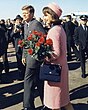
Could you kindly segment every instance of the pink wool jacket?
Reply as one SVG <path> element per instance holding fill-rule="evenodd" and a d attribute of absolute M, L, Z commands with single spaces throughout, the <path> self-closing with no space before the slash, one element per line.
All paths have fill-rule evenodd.
<path fill-rule="evenodd" d="M 44 83 L 44 105 L 48 107 L 48 108 L 55 109 L 62 107 L 68 104 L 70 100 L 69 97 L 68 81 L 68 68 L 66 54 L 67 49 L 66 48 L 66 36 L 64 30 L 61 25 L 57 25 L 53 27 L 49 30 L 47 37 L 52 39 L 53 40 L 53 44 L 54 54 L 56 55 L 54 55 L 52 60 L 51 63 L 60 64 L 62 67 L 61 78 L 61 82 L 57 83 L 54 83 L 46 81 Z"/>

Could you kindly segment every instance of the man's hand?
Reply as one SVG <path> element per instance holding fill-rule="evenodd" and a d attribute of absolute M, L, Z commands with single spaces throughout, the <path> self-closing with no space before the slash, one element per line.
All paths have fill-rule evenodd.
<path fill-rule="evenodd" d="M 76 45 L 75 43 L 75 45 L 77 49 L 78 51 L 79 49 L 79 45 Z"/>
<path fill-rule="evenodd" d="M 26 63 L 26 59 L 24 58 L 22 58 L 22 64 L 25 65 Z"/>

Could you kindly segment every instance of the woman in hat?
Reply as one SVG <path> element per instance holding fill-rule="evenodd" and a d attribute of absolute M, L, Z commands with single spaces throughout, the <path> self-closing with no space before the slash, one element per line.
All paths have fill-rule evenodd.
<path fill-rule="evenodd" d="M 45 81 L 44 86 L 44 105 L 49 108 L 53 110 L 60 110 L 62 106 L 63 107 L 67 110 L 74 110 L 70 102 L 69 96 L 68 79 L 68 68 L 66 54 L 67 49 L 66 48 L 66 36 L 64 30 L 61 25 L 59 18 L 60 17 L 62 13 L 62 9 L 56 4 L 54 3 L 49 4 L 48 6 L 43 8 L 44 20 L 45 18 L 46 24 L 49 28 L 50 26 L 50 28 L 48 32 L 47 37 L 52 39 L 53 43 L 53 47 L 54 51 L 51 57 L 52 58 L 48 58 L 44 59 L 46 60 L 46 62 L 53 64 L 51 63 L 56 64 L 60 64 L 62 67 L 61 78 L 61 82 L 57 82 L 55 83 L 47 81 Z"/>

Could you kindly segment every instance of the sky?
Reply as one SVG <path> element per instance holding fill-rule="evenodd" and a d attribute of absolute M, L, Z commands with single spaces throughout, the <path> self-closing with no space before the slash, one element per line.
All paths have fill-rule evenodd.
<path fill-rule="evenodd" d="M 69 13 L 78 12 L 82 12 L 80 11 L 84 12 L 88 12 L 88 0 L 0 0 L 0 19 L 6 19 L 10 18 L 13 19 L 17 16 L 16 15 L 20 14 L 22 17 L 22 12 L 21 8 L 25 5 L 32 5 L 35 9 L 35 15 L 38 19 L 38 17 L 42 17 L 43 16 L 42 11 L 43 7 L 47 6 L 49 3 L 55 2 L 60 6 L 63 11 L 62 16 L 63 16 Z"/>

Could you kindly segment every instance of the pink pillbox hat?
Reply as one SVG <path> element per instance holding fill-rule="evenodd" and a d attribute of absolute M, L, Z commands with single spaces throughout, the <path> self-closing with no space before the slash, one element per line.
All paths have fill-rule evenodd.
<path fill-rule="evenodd" d="M 51 9 L 60 17 L 62 13 L 62 9 L 55 3 L 51 3 L 46 7 L 49 7 Z"/>

